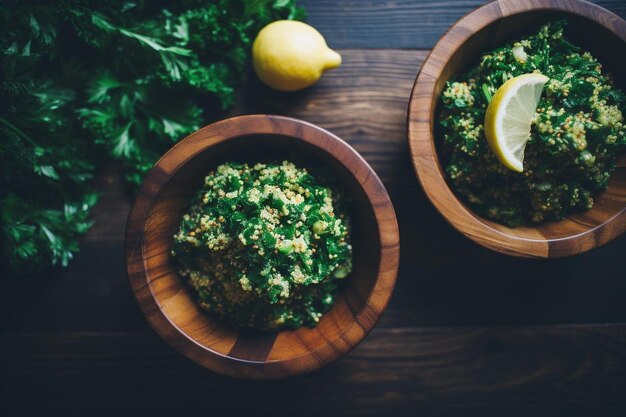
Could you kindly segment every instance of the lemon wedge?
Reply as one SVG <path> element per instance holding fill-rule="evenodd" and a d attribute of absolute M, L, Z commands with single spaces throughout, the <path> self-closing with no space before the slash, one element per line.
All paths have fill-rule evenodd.
<path fill-rule="evenodd" d="M 530 136 L 531 126 L 544 86 L 549 79 L 546 75 L 531 73 L 515 77 L 505 82 L 497 91 L 490 102 L 486 112 L 484 124 L 485 134 L 490 147 L 501 163 L 510 169 L 519 172 L 523 172 L 524 151 Z"/>

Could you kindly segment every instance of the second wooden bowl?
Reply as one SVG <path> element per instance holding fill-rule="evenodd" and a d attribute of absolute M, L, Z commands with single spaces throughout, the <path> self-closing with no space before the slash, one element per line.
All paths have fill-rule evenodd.
<path fill-rule="evenodd" d="M 583 213 L 574 214 L 561 221 L 540 224 L 535 227 L 510 228 L 478 216 L 457 198 L 447 183 L 438 157 L 436 130 L 439 98 L 446 82 L 454 76 L 477 64 L 481 54 L 537 30 L 542 23 L 565 18 L 568 22 L 565 33 L 570 39 L 595 55 L 614 76 L 618 86 L 624 89 L 626 61 L 626 24 L 623 19 L 600 7 L 584 1 L 538 0 L 498 0 L 483 6 L 459 20 L 439 41 L 422 66 L 411 95 L 408 113 L 408 134 L 413 164 L 423 189 L 433 204 L 454 227 L 471 239 L 491 249 L 510 255 L 545 258 L 568 256 L 587 251 L 608 242 L 626 230 L 626 156 L 620 159 L 606 191 L 598 196 L 592 209 Z"/>
<path fill-rule="evenodd" d="M 129 279 L 135 296 L 145 316 L 157 333 L 178 351 L 200 364 L 219 373 L 239 377 L 260 379 L 285 377 L 314 370 L 342 356 L 359 343 L 373 327 L 386 307 L 394 287 L 399 261 L 399 232 L 393 207 L 384 186 L 368 164 L 354 149 L 332 134 L 309 123 L 280 116 L 253 115 L 232 118 L 208 126 L 185 138 L 164 155 L 147 175 L 130 212 L 126 232 L 126 254 Z M 194 301 L 194 296 L 177 273 L 170 255 L 173 237 L 191 197 L 199 188 L 209 170 L 226 161 L 243 161 L 284 160 L 292 157 L 312 168 L 323 169 L 334 176 L 353 200 L 351 214 L 353 253 L 353 270 L 331 310 L 323 316 L 317 327 L 271 333 L 240 332 L 228 327 L 201 311 Z"/>

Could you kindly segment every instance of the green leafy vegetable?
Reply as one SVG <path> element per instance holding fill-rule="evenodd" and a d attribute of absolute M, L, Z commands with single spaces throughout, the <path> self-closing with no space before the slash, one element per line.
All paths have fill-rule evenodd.
<path fill-rule="evenodd" d="M 294 19 L 302 17 L 302 11 L 293 0 L 233 0 L 199 1 L 195 0 L 138 2 L 117 0 L 63 0 L 53 2 L 6 0 L 0 12 L 0 217 L 2 230 L 0 240 L 3 259 L 16 271 L 27 273 L 40 271 L 52 265 L 66 265 L 78 249 L 77 236 L 90 228 L 89 212 L 98 199 L 92 180 L 102 156 L 109 156 L 123 163 L 126 181 L 133 188 L 139 185 L 144 174 L 161 154 L 180 138 L 216 117 L 234 103 L 235 91 L 243 76 L 251 43 L 259 29 L 275 19 Z"/>

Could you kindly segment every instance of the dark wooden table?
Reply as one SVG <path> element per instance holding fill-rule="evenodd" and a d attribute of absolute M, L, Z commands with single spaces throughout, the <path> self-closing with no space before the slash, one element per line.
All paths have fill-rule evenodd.
<path fill-rule="evenodd" d="M 229 413 L 308 416 L 353 415 L 423 415 L 626 416 L 626 235 L 591 253 L 572 258 L 548 261 L 516 259 L 499 255 L 470 242 L 450 227 L 432 207 L 420 189 L 410 165 L 405 128 L 407 102 L 415 76 L 432 45 L 456 19 L 483 3 L 479 0 L 425 1 L 407 0 L 354 1 L 305 0 L 311 22 L 343 56 L 344 63 L 309 90 L 294 94 L 274 93 L 250 79 L 233 114 L 257 112 L 286 114 L 308 120 L 328 129 L 351 143 L 378 172 L 392 196 L 401 228 L 402 260 L 395 295 L 379 324 L 358 348 L 341 360 L 317 372 L 290 380 L 269 382 L 238 381 L 215 375 L 178 355 L 150 330 L 132 297 L 126 277 L 122 241 L 131 198 L 122 188 L 118 167 L 110 166 L 100 178 L 104 195 L 94 214 L 97 226 L 82 240 L 82 251 L 67 270 L 51 273 L 34 283 L 3 276 L 0 285 L 0 415 L 57 413 L 88 415 L 155 414 L 180 415 L 185 411 L 217 416 Z M 626 18 L 626 1 L 602 0 L 600 4 Z"/>

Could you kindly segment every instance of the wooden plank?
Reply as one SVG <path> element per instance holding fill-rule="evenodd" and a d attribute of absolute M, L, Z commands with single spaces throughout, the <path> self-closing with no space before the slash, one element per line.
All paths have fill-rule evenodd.
<path fill-rule="evenodd" d="M 351 354 L 333 365 L 312 374 L 284 381 L 257 382 L 233 380 L 209 372 L 182 358 L 150 333 L 81 333 L 49 335 L 0 335 L 0 360 L 4 409 L 30 411 L 71 409 L 76 412 L 134 410 L 167 413 L 173 411 L 227 411 L 234 413 L 258 410 L 264 414 L 283 415 L 446 415 L 499 412 L 503 415 L 617 416 L 626 412 L 626 325 L 597 327 L 579 326 L 403 329 L 377 329 Z"/>
<path fill-rule="evenodd" d="M 427 0 L 299 0 L 307 9 L 308 15 L 307 22 L 316 27 L 327 39 L 330 46 L 334 48 L 397 48 L 430 49 L 449 27 L 464 15 L 485 3 L 483 0 L 451 0 L 445 1 Z M 626 17 L 626 3 L 622 0 L 597 0 L 593 2 L 615 13 L 623 18 Z"/>

